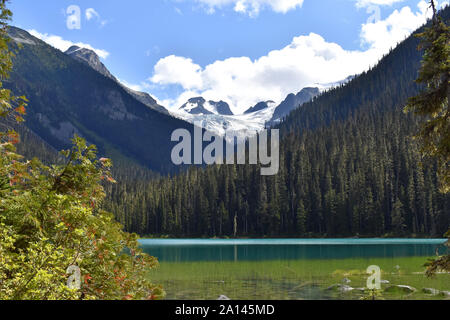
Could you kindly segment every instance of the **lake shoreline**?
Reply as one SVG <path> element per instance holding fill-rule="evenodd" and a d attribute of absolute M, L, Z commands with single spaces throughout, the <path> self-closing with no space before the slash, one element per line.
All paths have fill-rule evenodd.
<path fill-rule="evenodd" d="M 160 236 L 141 236 L 137 239 L 142 240 L 283 240 L 287 239 L 292 240 L 327 240 L 345 240 L 362 239 L 360 240 L 375 239 L 385 240 L 394 239 L 401 239 L 408 240 L 406 239 L 425 240 L 447 240 L 447 238 L 443 237 L 442 238 L 430 236 L 416 236 L 394 237 L 396 236 L 388 237 L 369 237 L 371 236 L 363 237 L 182 237 Z"/>

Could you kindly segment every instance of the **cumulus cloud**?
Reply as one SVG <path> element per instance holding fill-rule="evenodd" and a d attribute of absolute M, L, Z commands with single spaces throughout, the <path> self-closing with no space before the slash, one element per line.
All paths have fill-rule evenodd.
<path fill-rule="evenodd" d="M 330 83 L 345 79 L 347 76 L 360 73 L 375 65 L 381 57 L 418 27 L 425 22 L 430 13 L 426 9 L 426 2 L 422 0 L 418 5 L 419 10 L 414 12 L 408 7 L 395 11 L 384 20 L 376 21 L 362 25 L 361 40 L 366 49 L 362 50 L 345 50 L 339 44 L 328 42 L 320 35 L 313 33 L 306 35 L 295 37 L 290 44 L 281 49 L 271 51 L 266 55 L 255 60 L 245 57 L 235 57 L 217 61 L 204 67 L 195 63 L 192 59 L 173 55 L 163 58 L 155 65 L 153 75 L 149 80 L 152 84 L 161 85 L 177 85 L 183 88 L 184 92 L 175 99 L 162 102 L 171 108 L 178 108 L 190 98 L 199 96 L 216 101 L 221 100 L 228 102 L 235 113 L 241 113 L 258 102 L 266 100 L 273 100 L 280 103 L 290 92 L 298 92 L 301 88 L 319 83 Z"/>
<path fill-rule="evenodd" d="M 262 8 L 269 8 L 278 13 L 284 13 L 302 6 L 304 0 L 194 0 L 201 4 L 206 6 L 208 13 L 213 14 L 216 8 L 221 8 L 229 6 L 233 6 L 234 11 L 252 16 L 257 16 Z"/>
<path fill-rule="evenodd" d="M 201 67 L 193 62 L 192 59 L 172 55 L 161 59 L 160 59 L 154 68 L 154 75 L 150 80 L 154 83 L 163 84 L 161 85 L 178 83 L 185 89 L 189 90 L 192 89 L 201 89 L 203 86 L 202 72 Z"/>
<path fill-rule="evenodd" d="M 427 19 L 432 17 L 432 11 L 428 9 L 427 1 L 421 0 L 418 5 L 419 11 L 415 13 L 408 7 L 404 7 L 400 10 L 395 10 L 387 19 L 378 21 L 371 23 L 363 24 L 361 34 L 361 40 L 363 45 L 368 44 L 371 48 L 375 48 L 385 52 L 403 40 L 412 33 L 411 32 L 420 27 Z"/>
<path fill-rule="evenodd" d="M 390 6 L 396 3 L 402 2 L 405 0 L 356 0 L 356 6 L 359 7 L 366 7 L 374 5 L 381 6 Z"/>
<path fill-rule="evenodd" d="M 105 50 L 95 48 L 88 44 L 80 42 L 76 43 L 68 40 L 66 40 L 59 36 L 46 34 L 47 33 L 40 33 L 35 30 L 28 30 L 29 33 L 35 37 L 44 41 L 50 45 L 64 52 L 74 45 L 92 50 L 99 56 L 104 59 L 108 57 L 110 53 Z"/>
<path fill-rule="evenodd" d="M 337 44 L 328 42 L 318 34 L 312 33 L 311 34 L 294 38 L 291 44 L 280 50 L 275 50 L 264 56 L 254 61 L 247 57 L 230 58 L 225 60 L 217 61 L 203 68 L 194 63 L 191 59 L 173 56 L 161 59 L 155 66 L 154 74 L 150 81 L 161 85 L 176 84 L 182 86 L 185 91 L 181 96 L 172 101 L 164 101 L 174 108 L 181 106 L 187 99 L 201 95 L 207 99 L 227 101 L 235 113 L 241 113 L 258 102 L 265 100 L 273 100 L 279 103 L 289 92 L 297 92 L 303 87 L 317 83 L 327 83 L 337 81 L 345 78 L 350 74 L 359 73 L 377 61 L 378 53 L 373 50 L 369 52 L 347 51 Z"/>

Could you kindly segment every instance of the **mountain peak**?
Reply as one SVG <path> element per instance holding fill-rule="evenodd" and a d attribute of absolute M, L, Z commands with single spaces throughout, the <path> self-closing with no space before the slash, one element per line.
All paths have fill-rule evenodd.
<path fill-rule="evenodd" d="M 215 110 L 217 114 L 222 115 L 226 115 L 230 116 L 234 115 L 229 106 L 229 104 L 221 100 L 220 102 L 209 101 L 209 103 Z"/>
<path fill-rule="evenodd" d="M 18 43 L 32 45 L 36 45 L 37 43 L 36 39 L 32 36 L 26 31 L 16 27 L 12 26 L 11 25 L 8 29 L 8 34 L 11 38 L 14 41 Z"/>
<path fill-rule="evenodd" d="M 296 94 L 290 93 L 286 98 L 276 109 L 273 116 L 272 121 L 277 122 L 287 115 L 292 111 L 307 102 L 308 102 L 320 94 L 320 88 L 306 87 Z"/>
<path fill-rule="evenodd" d="M 213 114 L 213 113 L 205 108 L 205 106 L 206 100 L 202 97 L 193 97 L 195 98 L 190 98 L 184 105 L 180 107 L 180 110 L 182 110 L 190 114 L 196 115 L 200 115 L 202 114 L 204 115 Z"/>
<path fill-rule="evenodd" d="M 248 114 L 263 110 L 268 108 L 275 103 L 274 101 L 270 100 L 269 101 L 265 101 L 257 103 L 256 105 L 250 108 L 246 111 L 245 110 L 244 114 Z"/>
<path fill-rule="evenodd" d="M 158 105 L 157 101 L 148 94 L 143 92 L 139 92 L 131 89 L 122 84 L 117 78 L 112 75 L 106 67 L 101 61 L 99 56 L 93 50 L 73 45 L 65 52 L 65 54 L 87 65 L 104 76 L 111 79 L 117 83 L 121 86 L 131 95 L 136 99 L 145 105 L 152 109 L 161 113 L 168 114 L 167 110 L 163 106 Z"/>
<path fill-rule="evenodd" d="M 74 53 L 74 52 L 79 50 L 82 49 L 81 47 L 75 45 L 71 46 L 67 51 L 66 49 L 65 54 L 70 55 Z"/>
<path fill-rule="evenodd" d="M 70 56 L 75 59 L 88 65 L 92 68 L 106 77 L 111 79 L 116 80 L 116 79 L 109 71 L 100 60 L 99 56 L 91 49 L 83 48 L 76 45 L 72 45 L 65 53 L 65 54 Z"/>
<path fill-rule="evenodd" d="M 190 99 L 182 106 L 178 109 L 193 115 L 225 115 L 231 116 L 233 114 L 227 102 L 221 101 L 217 102 L 211 100 L 207 101 L 202 97 L 195 97 Z"/>

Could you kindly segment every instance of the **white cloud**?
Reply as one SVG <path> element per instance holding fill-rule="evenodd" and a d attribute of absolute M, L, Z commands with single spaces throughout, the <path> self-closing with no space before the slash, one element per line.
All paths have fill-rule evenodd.
<path fill-rule="evenodd" d="M 173 108 L 180 107 L 187 99 L 200 95 L 209 100 L 223 100 L 228 102 L 236 113 L 241 113 L 258 102 L 265 100 L 274 100 L 279 103 L 289 92 L 297 92 L 303 87 L 317 83 L 327 83 L 337 81 L 345 78 L 350 74 L 357 74 L 376 62 L 378 55 L 375 49 L 368 52 L 352 51 L 346 51 L 337 44 L 327 42 L 319 35 L 312 33 L 311 34 L 294 38 L 290 45 L 280 50 L 274 50 L 267 55 L 253 61 L 247 57 L 231 58 L 213 63 L 203 68 L 194 63 L 191 59 L 181 57 L 171 56 L 161 59 L 155 67 L 154 74 L 150 80 L 154 83 L 166 85 L 171 84 L 180 84 L 186 91 L 174 101 L 164 101 Z"/>
<path fill-rule="evenodd" d="M 304 0 L 195 0 L 195 1 L 204 5 L 207 7 L 207 12 L 210 14 L 214 13 L 216 8 L 222 8 L 228 6 L 232 6 L 236 12 L 247 14 L 251 16 L 257 16 L 262 8 L 269 8 L 278 13 L 284 13 L 302 6 Z"/>
<path fill-rule="evenodd" d="M 85 12 L 86 18 L 88 21 L 94 18 L 98 18 L 99 20 L 100 16 L 96 11 L 94 8 L 87 8 Z"/>
<path fill-rule="evenodd" d="M 362 25 L 361 38 L 362 44 L 367 44 L 372 48 L 376 48 L 385 52 L 398 43 L 402 41 L 411 34 L 411 32 L 421 26 L 427 19 L 432 17 L 432 11 L 428 9 L 427 1 L 421 0 L 418 5 L 419 11 L 415 13 L 408 7 L 404 7 L 400 10 L 396 10 L 386 19 Z"/>
<path fill-rule="evenodd" d="M 88 44 L 80 42 L 76 43 L 68 40 L 66 40 L 59 36 L 40 33 L 35 30 L 28 30 L 29 33 L 35 37 L 44 41 L 50 45 L 64 52 L 74 45 L 92 50 L 99 56 L 104 59 L 108 57 L 110 53 L 105 50 L 95 48 Z"/>
<path fill-rule="evenodd" d="M 374 5 L 379 6 L 390 6 L 396 3 L 402 2 L 405 0 L 356 0 L 356 6 L 359 7 L 366 7 Z"/>
<path fill-rule="evenodd" d="M 216 101 L 221 100 L 228 102 L 235 113 L 241 113 L 258 102 L 265 100 L 273 100 L 279 104 L 289 93 L 298 92 L 301 88 L 319 83 L 330 83 L 345 79 L 347 76 L 360 73 L 375 65 L 381 57 L 418 27 L 426 21 L 426 2 L 422 0 L 419 4 L 419 11 L 414 13 L 409 7 L 394 11 L 390 16 L 383 20 L 362 25 L 361 38 L 362 43 L 366 46 L 366 50 L 345 50 L 339 44 L 327 42 L 321 35 L 313 33 L 303 36 L 295 37 L 289 45 L 279 50 L 273 50 L 266 55 L 255 60 L 245 57 L 235 57 L 217 61 L 202 68 L 191 59 L 172 55 L 161 59 L 155 66 L 153 76 L 148 80 L 155 85 L 178 85 L 185 89 L 183 93 L 175 99 L 163 101 L 164 105 L 172 108 L 178 108 L 190 98 L 199 96 Z"/>
<path fill-rule="evenodd" d="M 154 68 L 154 75 L 150 80 L 154 83 L 163 85 L 176 83 L 181 85 L 185 89 L 201 89 L 203 86 L 202 71 L 200 66 L 193 63 L 192 59 L 172 55 L 161 59 L 160 59 Z"/>

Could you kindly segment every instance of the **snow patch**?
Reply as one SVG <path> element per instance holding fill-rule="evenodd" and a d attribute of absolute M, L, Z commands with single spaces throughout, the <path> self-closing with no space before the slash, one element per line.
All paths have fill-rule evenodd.
<path fill-rule="evenodd" d="M 186 105 L 186 108 L 175 111 L 171 111 L 171 115 L 189 122 L 198 124 L 201 123 L 201 127 L 210 132 L 216 135 L 223 137 L 228 133 L 240 138 L 247 138 L 253 136 L 265 128 L 266 123 L 271 119 L 276 108 L 276 103 L 271 103 L 268 108 L 248 114 L 236 115 L 222 115 L 216 114 L 200 115 L 190 114 L 189 111 L 198 106 L 195 104 L 190 104 Z M 208 111 L 213 112 L 213 109 L 208 108 L 206 102 L 204 106 Z"/>

